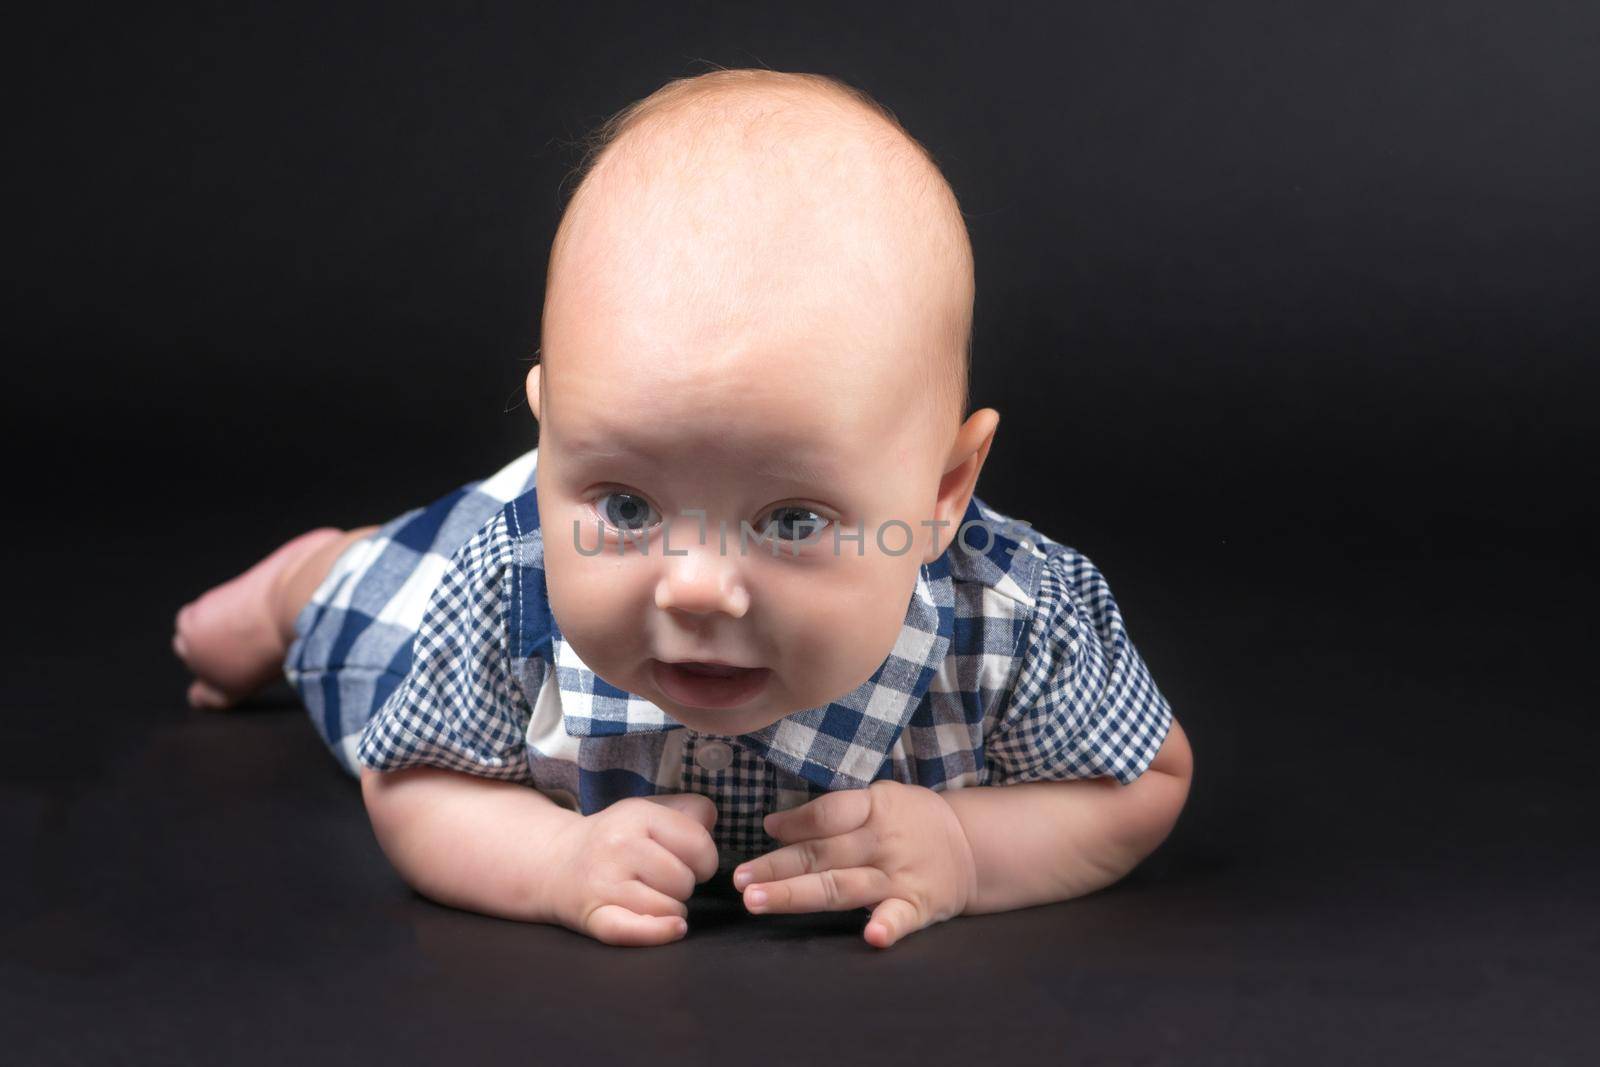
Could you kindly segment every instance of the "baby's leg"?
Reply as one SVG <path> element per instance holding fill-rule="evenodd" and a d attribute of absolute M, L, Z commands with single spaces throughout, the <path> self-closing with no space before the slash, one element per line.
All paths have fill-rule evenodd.
<path fill-rule="evenodd" d="M 175 619 L 174 651 L 197 677 L 188 690 L 188 702 L 195 707 L 225 708 L 256 691 L 280 674 L 283 659 L 294 636 L 294 621 L 341 552 L 353 541 L 373 533 L 376 525 L 348 531 L 330 527 L 314 529 L 285 543 L 245 572 L 209 591 L 180 609 Z"/>

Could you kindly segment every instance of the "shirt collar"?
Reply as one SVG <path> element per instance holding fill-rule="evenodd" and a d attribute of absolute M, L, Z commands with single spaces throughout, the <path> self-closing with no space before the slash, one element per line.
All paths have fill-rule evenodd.
<path fill-rule="evenodd" d="M 954 629 L 953 588 L 947 553 L 921 567 L 896 644 L 868 681 L 832 703 L 796 712 L 762 729 L 737 736 L 736 741 L 782 768 L 828 790 L 863 788 L 879 777 L 890 752 L 947 656 Z M 610 685 L 585 666 L 552 621 L 553 658 L 566 732 L 577 737 L 611 736 L 665 731 L 683 726 L 661 709 L 641 697 Z"/>

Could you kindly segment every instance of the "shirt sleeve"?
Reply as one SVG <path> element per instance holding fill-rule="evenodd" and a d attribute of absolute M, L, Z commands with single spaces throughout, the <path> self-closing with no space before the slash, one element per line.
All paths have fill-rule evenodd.
<path fill-rule="evenodd" d="M 1087 557 L 1065 546 L 1050 551 L 1044 562 L 1033 617 L 1022 641 L 1021 661 L 1009 704 L 1002 709 L 984 742 L 991 785 L 1015 784 L 1030 781 L 1112 777 L 1126 785 L 1147 770 L 1169 731 L 1173 714 L 1128 635 L 1120 610 L 1103 575 Z"/>
<path fill-rule="evenodd" d="M 358 759 L 363 766 L 384 772 L 425 764 L 481 776 L 533 783 L 525 752 L 525 734 L 532 710 L 510 672 L 509 637 L 506 620 L 514 545 L 502 511 L 454 553 L 428 601 L 415 636 L 410 671 L 368 723 L 359 742 Z"/>

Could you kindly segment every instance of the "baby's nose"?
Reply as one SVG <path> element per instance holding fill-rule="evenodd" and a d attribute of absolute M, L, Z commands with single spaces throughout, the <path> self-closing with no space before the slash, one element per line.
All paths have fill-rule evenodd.
<path fill-rule="evenodd" d="M 708 546 L 690 549 L 685 555 L 665 557 L 662 575 L 656 586 L 655 601 L 658 608 L 694 614 L 724 613 L 736 618 L 744 616 L 749 606 L 749 595 L 732 561 L 719 557 L 714 543 Z"/>

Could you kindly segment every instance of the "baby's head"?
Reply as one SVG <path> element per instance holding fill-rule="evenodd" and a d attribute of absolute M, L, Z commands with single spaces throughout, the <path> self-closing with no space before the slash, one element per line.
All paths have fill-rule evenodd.
<path fill-rule="evenodd" d="M 529 403 L 540 424 L 538 498 L 551 610 L 571 648 L 601 679 L 645 698 L 691 729 L 731 735 L 757 730 L 793 712 L 837 700 L 869 679 L 896 644 L 922 565 L 941 555 L 962 519 L 999 418 L 990 408 L 964 417 L 974 286 L 971 246 L 956 198 L 929 155 L 869 98 L 829 78 L 758 70 L 728 70 L 675 81 L 605 123 L 559 227 L 550 258 L 539 364 L 528 377 Z M 722 683 L 686 678 L 685 660 L 759 668 Z"/>

